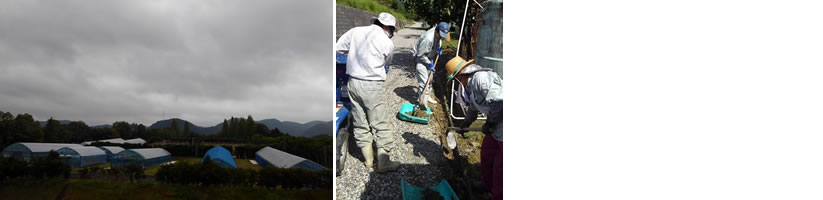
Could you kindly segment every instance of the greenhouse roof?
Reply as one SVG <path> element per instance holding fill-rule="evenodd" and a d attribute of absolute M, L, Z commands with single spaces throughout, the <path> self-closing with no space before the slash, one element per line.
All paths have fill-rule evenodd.
<path fill-rule="evenodd" d="M 215 146 L 206 152 L 206 156 L 209 156 L 211 160 L 220 160 L 231 166 L 235 168 L 237 168 L 237 166 L 231 154 L 231 152 L 221 146 Z M 202 160 L 201 158 L 201 164 L 205 159 L 205 155 Z"/>
<path fill-rule="evenodd" d="M 72 147 L 64 147 L 60 149 L 70 149 L 76 152 L 81 156 L 87 156 L 104 155 L 106 154 L 104 151 L 98 148 L 94 147 L 74 146 L 70 146 Z"/>
<path fill-rule="evenodd" d="M 113 139 L 99 140 L 96 142 L 101 142 L 116 143 L 121 144 L 125 142 L 126 141 L 121 138 L 115 138 Z"/>
<path fill-rule="evenodd" d="M 263 158 L 271 164 L 279 168 L 289 168 L 293 167 L 299 163 L 307 160 L 307 159 L 287 153 L 270 147 L 265 147 L 255 153 Z"/>
<path fill-rule="evenodd" d="M 97 148 L 105 149 L 112 153 L 112 154 L 116 154 L 126 149 L 116 146 L 100 146 Z"/>
<path fill-rule="evenodd" d="M 144 159 L 148 159 L 160 157 L 165 156 L 170 156 L 171 154 L 167 151 L 165 149 L 159 148 L 146 148 L 142 149 L 130 149 L 126 151 L 131 151 L 140 154 Z"/>
<path fill-rule="evenodd" d="M 32 152 L 47 152 L 53 150 L 57 150 L 64 147 L 82 147 L 82 145 L 76 144 L 54 143 L 16 143 L 24 146 L 27 148 Z"/>
<path fill-rule="evenodd" d="M 146 143 L 146 141 L 140 138 L 135 138 L 133 139 L 125 140 L 124 143 L 135 144 L 142 144 Z"/>

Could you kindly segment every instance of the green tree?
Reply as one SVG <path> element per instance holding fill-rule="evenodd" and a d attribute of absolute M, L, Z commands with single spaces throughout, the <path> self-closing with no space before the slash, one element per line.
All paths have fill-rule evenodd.
<path fill-rule="evenodd" d="M 272 137 L 277 137 L 285 135 L 277 128 L 275 128 L 275 129 L 271 131 L 272 135 Z"/>
<path fill-rule="evenodd" d="M 147 131 L 146 127 L 144 125 L 135 123 L 132 123 L 131 126 L 132 127 L 131 129 L 133 132 L 132 137 L 138 138 L 148 138 Z"/>
<path fill-rule="evenodd" d="M 171 122 L 171 126 L 169 128 L 171 132 L 171 137 L 179 137 L 180 133 L 179 132 L 179 126 L 177 120 L 178 119 L 172 119 Z"/>
<path fill-rule="evenodd" d="M 114 129 L 124 138 L 130 139 L 133 138 L 131 127 L 131 126 L 128 122 L 122 121 L 117 121 L 112 124 L 112 128 Z"/>
<path fill-rule="evenodd" d="M 0 111 L 0 146 L 6 146 L 12 142 L 9 142 L 9 141 L 11 137 L 10 134 L 11 134 L 10 130 L 13 126 L 12 127 L 14 120 L 14 116 L 10 113 Z"/>
<path fill-rule="evenodd" d="M 223 121 L 220 133 L 218 135 L 222 136 L 226 136 L 228 134 L 228 130 L 229 126 L 228 122 L 225 118 L 224 121 Z"/>
<path fill-rule="evenodd" d="M 190 124 L 189 122 L 185 122 L 184 125 L 183 131 L 183 135 L 188 138 L 192 136 L 192 134 L 190 128 Z"/>
<path fill-rule="evenodd" d="M 254 134 L 256 135 L 260 135 L 264 136 L 269 134 L 270 130 L 269 129 L 266 125 L 262 124 L 257 124 L 256 122 L 255 127 L 257 128 L 255 128 L 256 130 Z"/>
<path fill-rule="evenodd" d="M 39 123 L 35 121 L 31 115 L 26 113 L 27 114 L 18 114 L 16 117 L 12 126 L 13 142 L 42 142 L 44 138 L 43 137 L 43 132 L 41 128 Z"/>
<path fill-rule="evenodd" d="M 57 135 L 59 131 L 60 127 L 60 122 L 52 118 L 49 118 L 43 130 L 44 136 L 44 142 L 51 143 L 56 143 L 57 141 Z"/>
<path fill-rule="evenodd" d="M 54 178 L 60 176 L 67 178 L 72 168 L 66 164 L 60 159 L 58 154 L 54 151 L 50 151 L 47 157 L 37 158 L 31 165 L 31 170 L 33 170 L 33 175 L 38 178 Z"/>
<path fill-rule="evenodd" d="M 107 132 L 109 136 L 108 138 L 121 138 L 121 136 L 119 132 L 115 129 L 111 128 L 107 128 L 106 131 Z"/>
<path fill-rule="evenodd" d="M 91 135 L 91 128 L 83 122 L 81 121 L 75 121 L 69 123 L 65 125 L 65 127 L 67 131 L 70 136 L 70 141 L 76 143 L 92 140 Z"/>

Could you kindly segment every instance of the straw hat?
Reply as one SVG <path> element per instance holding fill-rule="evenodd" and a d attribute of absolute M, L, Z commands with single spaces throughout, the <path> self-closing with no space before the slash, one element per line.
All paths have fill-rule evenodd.
<path fill-rule="evenodd" d="M 462 57 L 458 56 L 456 56 L 450 60 L 446 63 L 446 68 L 448 75 L 448 79 L 446 80 L 452 80 L 457 74 L 459 72 L 466 66 L 467 66 L 473 63 L 474 61 L 473 59 L 468 61 L 465 61 Z"/>

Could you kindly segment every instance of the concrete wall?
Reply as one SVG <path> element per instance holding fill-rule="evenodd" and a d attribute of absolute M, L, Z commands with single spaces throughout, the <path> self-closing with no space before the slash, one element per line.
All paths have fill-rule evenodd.
<path fill-rule="evenodd" d="M 373 20 L 377 17 L 377 14 L 362 10 L 342 5 L 336 5 L 336 38 L 338 38 L 347 31 L 352 28 L 359 26 L 363 26 L 371 24 Z M 406 22 L 399 20 L 396 21 L 398 30 L 406 26 Z"/>

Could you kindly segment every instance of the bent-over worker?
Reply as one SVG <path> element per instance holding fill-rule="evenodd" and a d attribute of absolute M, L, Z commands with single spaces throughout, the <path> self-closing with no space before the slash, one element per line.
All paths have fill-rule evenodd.
<path fill-rule="evenodd" d="M 481 163 L 482 183 L 492 192 L 492 199 L 502 199 L 503 195 L 503 92 L 503 80 L 496 73 L 491 70 L 472 63 L 473 59 L 467 62 L 458 56 L 448 61 L 446 65 L 447 73 L 449 74 L 448 79 L 457 81 L 464 91 L 461 96 L 462 100 L 466 103 L 468 108 L 466 114 L 465 120 L 458 126 L 462 128 L 469 127 L 477 118 L 479 112 L 486 115 L 487 119 L 482 128 L 482 132 L 486 135 L 483 140 L 481 148 Z"/>
<path fill-rule="evenodd" d="M 364 158 L 364 164 L 366 168 L 372 168 L 374 158 L 372 144 L 375 143 L 378 150 L 378 163 L 375 171 L 381 173 L 396 170 L 401 164 L 390 160 L 388 152 L 392 150 L 394 146 L 389 120 L 390 114 L 386 109 L 386 105 L 379 96 L 383 89 L 387 74 L 385 68 L 391 61 L 394 46 L 391 40 L 395 29 L 395 17 L 387 13 L 380 13 L 371 25 L 352 28 L 341 36 L 335 46 L 337 53 L 348 53 L 346 70 L 349 77 L 348 88 L 348 95 L 352 102 L 353 134 L 357 144 L 361 148 Z"/>
<path fill-rule="evenodd" d="M 422 34 L 416 42 L 413 49 L 413 53 L 415 57 L 416 67 L 417 73 L 418 89 L 417 91 L 418 95 L 425 95 L 424 101 L 428 101 L 429 103 L 436 104 L 436 100 L 430 96 L 431 91 L 429 90 L 424 94 L 422 94 L 428 78 L 428 73 L 435 70 L 433 61 L 438 54 L 442 53 L 441 43 L 441 39 L 449 40 L 449 24 L 441 21 L 437 26 L 433 27 Z M 423 102 L 417 102 L 422 105 Z"/>

